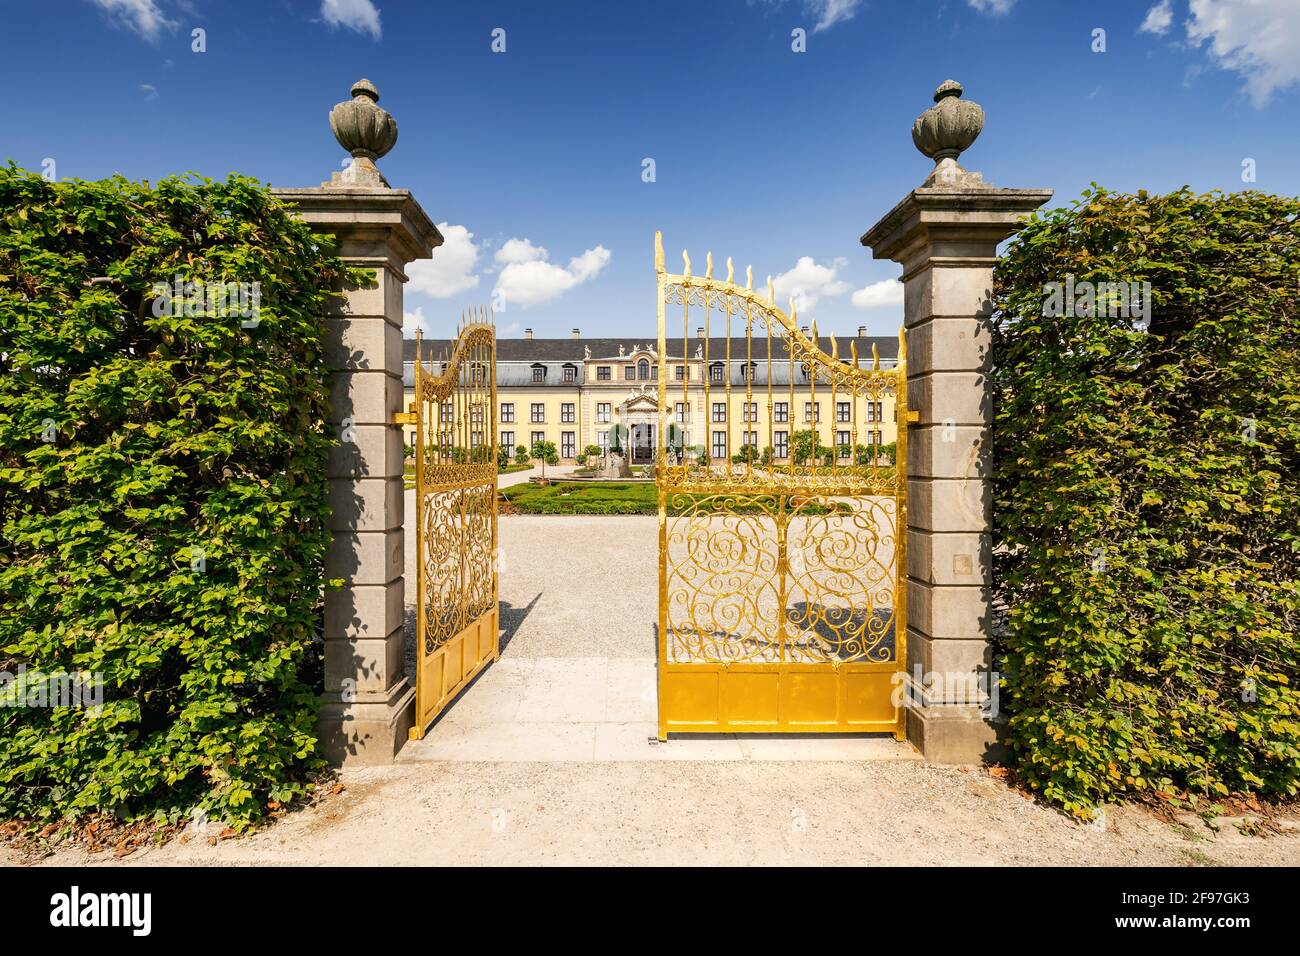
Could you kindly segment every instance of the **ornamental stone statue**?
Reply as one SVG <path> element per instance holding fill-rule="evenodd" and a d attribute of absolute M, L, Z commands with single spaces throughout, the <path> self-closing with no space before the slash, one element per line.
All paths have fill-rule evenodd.
<path fill-rule="evenodd" d="M 981 174 L 965 171 L 957 162 L 958 156 L 972 145 L 983 129 L 985 118 L 984 110 L 975 102 L 961 99 L 963 87 L 955 80 L 947 80 L 938 87 L 934 95 L 935 106 L 928 109 L 915 121 L 912 132 L 913 141 L 919 151 L 937 162 L 925 183 L 926 186 L 942 183 L 982 185 Z"/>
<path fill-rule="evenodd" d="M 353 158 L 348 168 L 340 173 L 335 173 L 329 186 L 369 186 L 388 187 L 387 183 L 374 162 L 390 151 L 398 139 L 398 126 L 393 117 L 386 111 L 377 106 L 379 95 L 373 84 L 364 78 L 357 81 L 351 88 L 352 99 L 336 104 L 329 113 L 330 127 L 337 141 Z"/>

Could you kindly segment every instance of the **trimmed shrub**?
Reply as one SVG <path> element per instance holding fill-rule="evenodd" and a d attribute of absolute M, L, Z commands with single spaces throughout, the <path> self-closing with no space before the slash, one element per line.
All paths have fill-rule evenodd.
<path fill-rule="evenodd" d="M 1214 797 L 1240 791 L 1294 795 L 1300 782 L 1300 390 L 1300 201 L 1257 193 L 1196 195 L 1186 189 L 1164 196 L 1114 194 L 1097 189 L 1072 207 L 1038 215 L 1019 233 L 996 270 L 994 433 L 995 596 L 1008 615 L 998 650 L 1012 753 L 1022 780 L 1057 804 L 1085 818 L 1102 802 L 1154 791 Z M 1087 283 L 1151 283 L 1150 310 L 1134 309 L 1137 287 L 1109 287 L 1089 309 Z"/>
<path fill-rule="evenodd" d="M 88 707 L 0 707 L 0 813 L 45 821 L 95 812 L 172 821 L 197 811 L 241 828 L 304 790 L 316 758 L 313 669 L 327 544 L 326 456 L 333 440 L 325 431 L 327 388 L 322 342 L 329 289 L 365 276 L 344 270 L 329 246 L 254 180 L 165 179 L 154 186 L 122 180 L 50 182 L 11 165 L 0 174 L 0 671 L 27 674 L 3 688 L 13 702 L 51 674 L 102 675 L 102 702 Z M 214 292 L 235 281 L 247 295 L 221 301 Z M 205 284 L 173 295 L 177 278 Z M 256 306 L 235 314 L 229 302 Z"/>

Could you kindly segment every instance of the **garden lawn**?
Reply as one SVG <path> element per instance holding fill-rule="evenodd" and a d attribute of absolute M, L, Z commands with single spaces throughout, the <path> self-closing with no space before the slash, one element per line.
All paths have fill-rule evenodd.
<path fill-rule="evenodd" d="M 656 486 L 652 483 L 612 482 L 566 482 L 560 481 L 543 487 L 529 482 L 505 489 L 502 493 L 518 512 L 526 514 L 632 515 L 656 514 L 658 505 Z"/>

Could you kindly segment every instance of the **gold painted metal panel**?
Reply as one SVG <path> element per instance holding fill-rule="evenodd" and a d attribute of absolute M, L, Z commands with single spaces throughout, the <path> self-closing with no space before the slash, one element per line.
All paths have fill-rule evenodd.
<path fill-rule="evenodd" d="M 449 354 L 434 358 L 426 370 L 420 343 L 416 348 L 414 400 L 401 421 L 416 423 L 417 661 L 416 715 L 409 737 L 420 740 L 433 720 L 487 665 L 498 658 L 497 499 L 496 368 L 495 331 L 489 314 L 477 313 L 460 330 Z"/>
<path fill-rule="evenodd" d="M 905 665 L 906 609 L 907 448 L 906 343 L 901 330 L 898 362 L 882 368 L 878 354 L 862 362 L 854 341 L 843 358 L 833 335 L 824 351 L 814 321 L 810 334 L 801 330 L 793 303 L 789 316 L 775 305 L 770 279 L 766 295 L 754 292 L 750 272 L 743 287 L 735 283 L 730 259 L 725 280 L 714 279 L 711 254 L 703 277 L 694 276 L 686 252 L 682 274 L 666 272 L 661 237 L 656 233 L 660 443 L 656 464 L 659 528 L 659 737 L 675 732 L 889 732 L 902 737 L 904 717 L 896 687 Z M 676 387 L 686 400 L 687 383 L 669 382 L 669 308 L 681 310 L 681 357 L 700 349 L 703 368 L 720 361 L 726 370 L 720 381 L 704 377 L 705 409 L 741 391 L 753 425 L 766 417 L 768 436 L 784 430 L 791 449 L 783 461 L 769 449 L 714 447 L 709 432 L 695 436 L 668 420 Z M 878 417 L 859 422 L 864 410 L 893 404 L 898 434 L 893 460 L 876 444 L 861 445 L 857 437 L 878 432 Z M 829 416 L 801 415 L 818 407 L 818 396 L 829 401 Z M 724 356 L 707 354 L 716 335 L 726 343 Z M 744 354 L 731 349 L 743 326 Z M 691 336 L 697 324 L 705 330 L 702 341 Z"/>

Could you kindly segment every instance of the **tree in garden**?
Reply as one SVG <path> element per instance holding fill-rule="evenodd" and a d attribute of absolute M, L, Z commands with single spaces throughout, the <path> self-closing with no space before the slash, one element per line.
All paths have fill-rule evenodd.
<path fill-rule="evenodd" d="M 557 449 L 554 442 L 544 440 L 532 444 L 531 453 L 533 457 L 540 460 L 542 464 L 541 477 L 545 478 L 547 464 L 556 465 L 558 461 Z"/>

